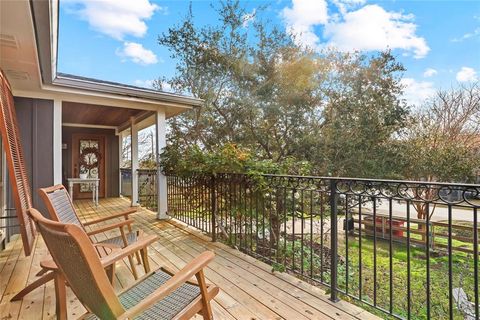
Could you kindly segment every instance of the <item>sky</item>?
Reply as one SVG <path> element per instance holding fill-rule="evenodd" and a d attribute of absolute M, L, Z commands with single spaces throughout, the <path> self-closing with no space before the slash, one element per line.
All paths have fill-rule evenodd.
<path fill-rule="evenodd" d="M 262 16 L 294 36 L 298 44 L 318 50 L 333 47 L 345 52 L 355 50 L 370 53 L 389 48 L 406 69 L 402 80 L 407 101 L 413 104 L 419 104 L 439 89 L 447 89 L 480 80 L 480 0 L 459 1 L 425 0 L 386 0 L 380 1 L 358 0 L 281 0 L 259 1 L 241 1 L 248 12 L 254 13 L 258 7 L 265 6 Z M 153 80 L 162 77 L 170 78 L 175 73 L 175 61 L 170 58 L 168 50 L 157 43 L 157 37 L 179 22 L 187 13 L 190 1 L 134 0 L 60 0 L 60 14 L 58 68 L 60 72 L 151 88 Z M 216 1 L 191 1 L 195 22 L 201 25 L 216 23 L 214 11 L 210 5 Z M 246 24 L 245 28 L 250 29 L 252 24 Z"/>

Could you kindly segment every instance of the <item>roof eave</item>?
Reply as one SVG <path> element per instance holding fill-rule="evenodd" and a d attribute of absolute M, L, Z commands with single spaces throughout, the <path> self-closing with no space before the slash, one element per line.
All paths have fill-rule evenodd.
<path fill-rule="evenodd" d="M 58 86 L 80 89 L 102 93 L 107 93 L 131 97 L 153 100 L 163 102 L 175 103 L 195 107 L 201 106 L 204 102 L 202 99 L 153 90 L 145 88 L 133 88 L 129 86 L 124 86 L 120 84 L 106 83 L 102 81 L 97 81 L 94 79 L 80 79 L 76 77 L 71 77 L 67 75 L 57 75 L 55 79 L 52 82 L 53 85 Z"/>
<path fill-rule="evenodd" d="M 59 74 L 56 69 L 56 65 L 57 61 L 56 56 L 52 60 L 52 54 L 57 48 L 56 43 L 52 43 L 57 37 L 51 35 L 51 32 L 59 33 L 56 27 L 51 30 L 50 19 L 58 19 L 58 10 L 50 10 L 51 0 L 38 1 L 30 0 L 30 4 L 33 18 L 37 45 L 37 54 L 39 59 L 41 76 L 43 84 L 58 86 L 63 87 L 87 90 L 92 92 L 105 93 L 151 100 L 161 102 L 180 104 L 185 106 L 196 107 L 202 106 L 204 102 L 202 99 L 176 94 L 141 88 L 98 80 L 85 78 L 69 75 Z"/>

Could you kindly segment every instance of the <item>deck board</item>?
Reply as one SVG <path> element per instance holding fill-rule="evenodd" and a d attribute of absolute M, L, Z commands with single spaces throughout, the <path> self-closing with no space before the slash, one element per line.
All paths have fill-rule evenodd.
<path fill-rule="evenodd" d="M 159 235 L 159 240 L 150 246 L 148 254 L 152 270 L 161 266 L 177 271 L 204 250 L 214 250 L 216 258 L 205 271 L 208 282 L 216 284 L 221 290 L 212 305 L 215 319 L 375 319 L 379 319 L 358 307 L 344 301 L 334 303 L 330 301 L 324 291 L 285 273 L 272 273 L 270 266 L 221 243 L 212 243 L 208 237 L 176 220 L 162 221 L 157 220 L 154 213 L 140 208 L 138 213 L 134 215 L 135 227 L 146 233 Z M 9 302 L 11 297 L 29 283 L 36 279 L 35 275 L 39 270 L 39 261 L 45 258 L 47 250 L 41 236 L 36 241 L 33 254 L 29 257 L 24 257 L 20 238 L 16 236 L 0 254 L 0 319 L 55 319 L 55 303 L 53 283 L 49 283 L 27 295 L 23 301 Z M 126 209 L 130 205 L 125 199 L 119 198 L 102 199 L 99 207 L 94 207 L 89 200 L 76 201 L 75 205 L 79 211 L 82 220 L 87 221 Z M 114 286 L 117 291 L 135 282 L 127 258 L 118 264 Z M 70 289 L 67 289 L 68 316 L 74 320 L 86 311 Z M 113 235 L 115 231 L 97 235 L 97 241 Z M 139 276 L 144 274 L 142 266 L 136 266 Z M 194 318 L 201 319 L 201 315 Z"/>

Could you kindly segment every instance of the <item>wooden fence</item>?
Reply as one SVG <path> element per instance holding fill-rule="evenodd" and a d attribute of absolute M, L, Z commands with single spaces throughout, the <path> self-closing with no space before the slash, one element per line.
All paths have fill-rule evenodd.
<path fill-rule="evenodd" d="M 426 232 L 426 220 L 410 218 L 410 228 L 408 228 L 407 219 L 403 217 L 393 216 L 391 226 L 392 232 L 392 239 L 398 242 L 407 243 L 408 232 L 410 232 L 410 242 L 416 245 L 425 246 Z M 389 215 L 376 213 L 376 223 L 373 222 L 373 213 L 362 213 L 362 218 L 360 222 L 358 214 L 353 216 L 355 234 L 359 235 L 359 226 L 362 226 L 362 234 L 373 237 L 374 233 L 374 228 L 376 228 L 376 237 L 387 240 L 390 239 L 390 219 Z M 451 235 L 452 239 L 462 242 L 461 244 L 457 243 L 453 243 L 452 248 L 454 250 L 473 254 L 474 232 L 473 226 L 463 225 L 453 222 L 451 226 Z M 448 249 L 448 223 L 440 222 L 430 221 L 429 226 L 429 231 L 430 235 L 429 240 L 431 249 Z"/>

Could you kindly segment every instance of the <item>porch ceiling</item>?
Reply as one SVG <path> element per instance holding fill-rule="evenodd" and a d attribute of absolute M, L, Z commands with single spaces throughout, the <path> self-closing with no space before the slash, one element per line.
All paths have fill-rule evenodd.
<path fill-rule="evenodd" d="M 62 122 L 66 123 L 107 126 L 113 126 L 117 127 L 129 121 L 131 117 L 138 117 L 145 112 L 144 110 L 115 107 L 81 103 L 69 102 L 62 102 Z"/>

